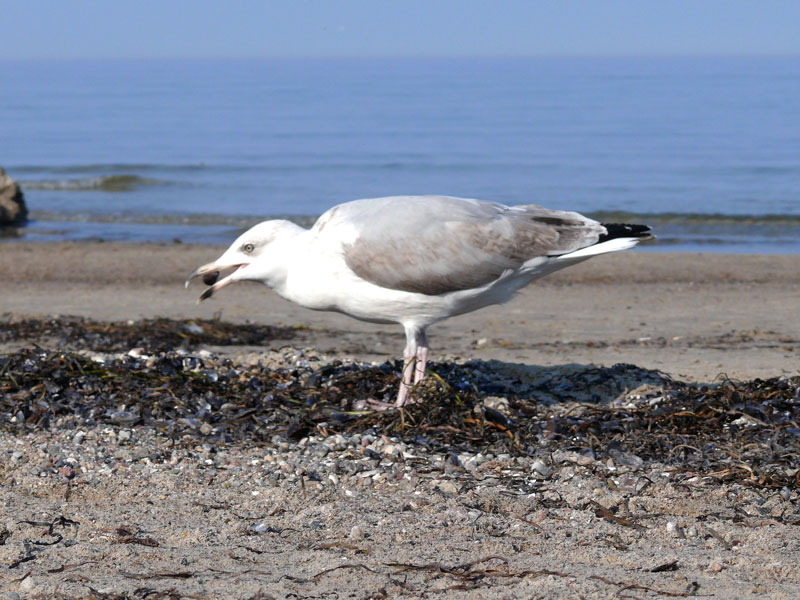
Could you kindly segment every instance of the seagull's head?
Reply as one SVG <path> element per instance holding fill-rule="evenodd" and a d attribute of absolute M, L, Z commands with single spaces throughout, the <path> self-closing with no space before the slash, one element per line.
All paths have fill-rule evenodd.
<path fill-rule="evenodd" d="M 271 285 L 274 279 L 283 269 L 279 254 L 287 249 L 282 242 L 295 237 L 304 230 L 293 223 L 283 220 L 272 220 L 259 223 L 238 237 L 233 243 L 217 260 L 199 267 L 190 274 L 185 283 L 186 288 L 194 278 L 202 277 L 203 283 L 209 286 L 201 295 L 198 301 L 207 299 L 224 287 L 237 281 L 256 281 Z M 220 278 L 220 273 L 229 271 L 226 277 Z"/>

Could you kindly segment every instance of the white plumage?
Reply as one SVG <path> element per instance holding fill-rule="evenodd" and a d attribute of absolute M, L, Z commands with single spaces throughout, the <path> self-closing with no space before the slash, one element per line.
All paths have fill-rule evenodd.
<path fill-rule="evenodd" d="M 545 275 L 600 254 L 626 249 L 648 236 L 649 227 L 641 225 L 602 224 L 573 212 L 553 211 L 534 205 L 509 207 L 502 204 L 442 196 L 409 196 L 356 200 L 329 209 L 308 231 L 286 220 L 265 221 L 242 234 L 220 258 L 193 271 L 185 285 L 200 275 L 209 286 L 199 299 L 204 300 L 235 280 L 261 281 L 288 300 L 315 310 L 337 311 L 365 321 L 402 324 L 406 334 L 405 365 L 396 405 L 401 406 L 407 401 L 410 387 L 423 378 L 428 354 L 427 327 L 449 317 L 507 301 L 522 287 Z M 226 278 L 218 279 L 220 270 L 234 269 Z"/>

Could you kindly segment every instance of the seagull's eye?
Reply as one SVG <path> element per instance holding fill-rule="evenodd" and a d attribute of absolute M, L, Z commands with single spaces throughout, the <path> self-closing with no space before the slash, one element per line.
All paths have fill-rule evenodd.
<path fill-rule="evenodd" d="M 252 243 L 247 243 L 242 246 L 242 250 L 246 253 L 251 253 L 254 251 L 255 247 Z"/>

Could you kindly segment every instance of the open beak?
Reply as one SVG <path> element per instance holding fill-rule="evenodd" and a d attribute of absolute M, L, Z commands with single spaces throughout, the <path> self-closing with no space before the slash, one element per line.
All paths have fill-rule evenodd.
<path fill-rule="evenodd" d="M 203 283 L 209 286 L 198 299 L 198 303 L 209 298 L 215 293 L 224 287 L 233 282 L 232 277 L 234 273 L 240 269 L 245 268 L 249 263 L 236 264 L 232 265 L 219 265 L 215 263 L 209 263 L 198 268 L 190 274 L 185 282 L 185 287 L 188 287 L 192 280 L 202 276 Z M 219 279 L 220 272 L 229 269 L 234 270 L 223 279 Z"/>

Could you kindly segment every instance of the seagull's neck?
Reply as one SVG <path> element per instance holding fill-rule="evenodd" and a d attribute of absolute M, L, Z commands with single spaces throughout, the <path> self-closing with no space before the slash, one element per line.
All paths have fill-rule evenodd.
<path fill-rule="evenodd" d="M 274 270 L 273 276 L 267 284 L 276 292 L 287 300 L 314 310 L 339 310 L 338 301 L 341 294 L 342 272 L 343 262 L 341 258 L 340 241 L 321 239 L 316 231 L 299 228 L 293 235 L 280 240 L 280 247 L 272 254 L 281 268 Z"/>

